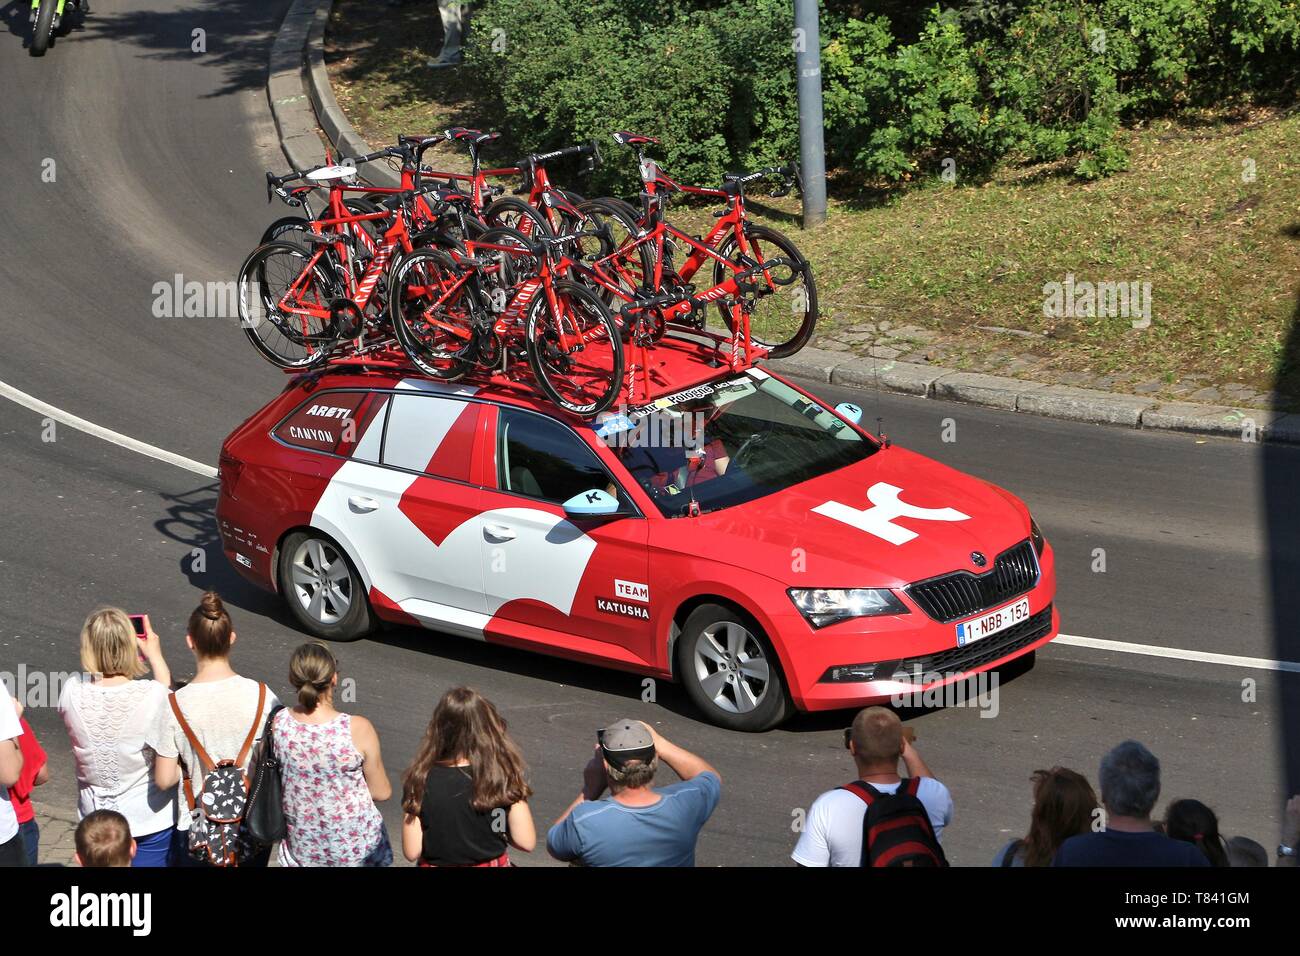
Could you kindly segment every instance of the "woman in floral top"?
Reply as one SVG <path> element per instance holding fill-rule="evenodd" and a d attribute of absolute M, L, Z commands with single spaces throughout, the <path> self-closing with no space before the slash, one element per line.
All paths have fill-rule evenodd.
<path fill-rule="evenodd" d="M 363 717 L 341 713 L 333 707 L 333 693 L 337 683 L 337 662 L 326 646 L 306 643 L 293 652 L 289 679 L 298 693 L 298 706 L 279 710 L 272 722 L 273 744 L 281 769 L 287 835 L 280 845 L 279 858 L 281 866 L 387 866 L 392 864 L 392 852 L 386 829 L 376 802 L 389 799 L 393 791 L 383 766 L 378 736 L 371 723 Z"/>

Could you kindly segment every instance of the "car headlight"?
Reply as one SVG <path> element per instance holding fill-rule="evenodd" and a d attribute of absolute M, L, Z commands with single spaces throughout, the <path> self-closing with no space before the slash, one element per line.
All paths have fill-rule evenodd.
<path fill-rule="evenodd" d="M 1041 558 L 1045 547 L 1045 539 L 1041 530 L 1031 515 L 1031 538 L 1035 552 Z"/>
<path fill-rule="evenodd" d="M 797 608 L 814 628 L 819 628 L 850 618 L 910 613 L 907 607 L 888 589 L 790 589 L 788 593 Z"/>

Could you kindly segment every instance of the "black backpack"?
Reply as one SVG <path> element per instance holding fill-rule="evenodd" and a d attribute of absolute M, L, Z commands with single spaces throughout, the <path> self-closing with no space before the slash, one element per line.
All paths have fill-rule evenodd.
<path fill-rule="evenodd" d="M 203 776 L 200 791 L 195 795 L 190 770 L 182 760 L 183 790 L 189 811 L 188 848 L 191 857 L 200 862 L 222 867 L 239 865 L 257 852 L 258 846 L 249 836 L 243 823 L 249 797 L 250 782 L 245 769 L 257 732 L 261 727 L 267 689 L 266 684 L 259 684 L 257 712 L 251 728 L 236 758 L 213 761 L 181 711 L 176 693 L 170 694 L 169 703 L 178 723 L 198 759 Z"/>
<path fill-rule="evenodd" d="M 863 821 L 862 855 L 859 865 L 865 867 L 945 867 L 949 865 L 936 836 L 927 811 L 917 795 L 922 778 L 902 779 L 896 792 L 892 794 L 882 792 L 858 779 L 840 788 L 857 795 L 867 806 Z"/>

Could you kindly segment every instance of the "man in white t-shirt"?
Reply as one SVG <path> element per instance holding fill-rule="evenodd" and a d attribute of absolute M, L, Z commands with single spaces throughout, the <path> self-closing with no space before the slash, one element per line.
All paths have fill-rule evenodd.
<path fill-rule="evenodd" d="M 902 782 L 897 769 L 901 758 L 909 778 L 920 778 L 916 796 L 925 808 L 937 839 L 952 819 L 953 803 L 948 789 L 934 777 L 904 732 L 898 716 L 886 707 L 868 707 L 857 714 L 847 735 L 847 746 L 853 758 L 859 779 L 881 793 L 894 794 Z M 791 856 L 797 864 L 812 867 L 858 867 L 861 861 L 863 828 L 867 806 L 859 796 L 848 790 L 838 788 L 819 795 L 809 811 L 804 829 Z"/>
<path fill-rule="evenodd" d="M 19 824 L 7 789 L 19 781 L 23 765 L 23 759 L 19 739 L 23 734 L 20 718 L 21 711 L 10 695 L 4 683 L 0 680 L 0 866 L 22 866 L 27 864 L 27 857 L 19 831 Z"/>

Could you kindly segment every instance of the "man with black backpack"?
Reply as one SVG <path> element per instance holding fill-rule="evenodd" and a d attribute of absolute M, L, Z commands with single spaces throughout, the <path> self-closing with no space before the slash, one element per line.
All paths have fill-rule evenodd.
<path fill-rule="evenodd" d="M 953 805 L 948 789 L 935 779 L 913 745 L 894 711 L 877 705 L 860 711 L 845 734 L 845 743 L 854 761 L 858 778 L 817 798 L 809 811 L 792 858 L 802 866 L 948 866 L 938 838 L 952 817 Z M 902 778 L 897 771 L 901 759 L 909 776 Z"/>

